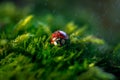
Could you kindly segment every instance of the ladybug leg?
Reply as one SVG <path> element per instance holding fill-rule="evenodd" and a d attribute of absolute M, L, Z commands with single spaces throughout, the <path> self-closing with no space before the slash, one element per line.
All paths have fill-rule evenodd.
<path fill-rule="evenodd" d="M 57 44 L 59 44 L 61 46 L 65 44 L 65 39 L 57 38 L 59 39 L 56 39 Z"/>
<path fill-rule="evenodd" d="M 54 41 L 54 45 L 57 45 L 57 43 L 58 42 Z"/>
<path fill-rule="evenodd" d="M 61 39 L 61 41 L 60 41 L 62 45 L 65 44 L 65 39 Z"/>
<path fill-rule="evenodd" d="M 57 38 L 55 42 L 58 44 L 60 44 L 61 39 L 59 38 Z"/>

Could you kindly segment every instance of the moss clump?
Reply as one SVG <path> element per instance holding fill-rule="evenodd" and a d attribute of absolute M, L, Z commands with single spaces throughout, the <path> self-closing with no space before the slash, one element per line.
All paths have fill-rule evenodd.
<path fill-rule="evenodd" d="M 10 28 L 5 28 L 4 30 L 0 32 L 0 76 L 1 80 L 14 80 L 12 79 L 19 80 L 79 80 L 115 80 L 115 76 L 111 73 L 104 72 L 101 68 L 105 69 L 106 71 L 110 68 L 106 65 L 111 59 L 108 52 L 112 51 L 114 55 L 119 52 L 119 46 L 118 46 L 114 49 L 108 47 L 105 41 L 91 34 L 87 33 L 88 31 L 88 26 L 79 27 L 75 24 L 73 22 L 69 22 L 65 24 L 63 28 L 59 27 L 55 27 L 55 24 L 51 22 L 50 24 L 48 18 L 48 17 L 43 19 L 43 21 L 38 18 L 34 17 L 30 15 L 19 22 L 15 28 L 8 26 Z M 52 31 L 62 29 L 62 30 L 67 32 L 70 37 L 70 43 L 61 47 L 59 47 L 51 45 L 49 40 L 52 32 Z M 118 56 L 113 56 L 112 60 L 113 60 Z M 118 67 L 117 63 L 113 63 L 115 64 L 113 65 Z M 51 17 L 53 21 L 55 17 Z M 111 64 L 109 66 L 113 67 Z M 58 21 L 59 23 L 59 18 Z"/>

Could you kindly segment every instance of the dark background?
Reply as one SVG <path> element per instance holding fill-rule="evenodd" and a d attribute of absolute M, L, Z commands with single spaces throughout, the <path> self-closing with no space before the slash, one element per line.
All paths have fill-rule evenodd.
<path fill-rule="evenodd" d="M 57 15 L 59 14 L 65 16 L 67 19 L 72 21 L 72 20 L 79 24 L 80 23 L 86 23 L 90 25 L 91 25 L 92 32 L 99 37 L 100 37 L 104 39 L 109 43 L 114 44 L 119 43 L 120 37 L 120 14 L 120 0 L 0 0 L 0 4 L 4 4 L 3 5 L 9 2 L 10 3 L 14 4 L 17 8 L 22 9 L 27 6 L 30 9 L 25 9 L 28 10 L 28 13 L 16 11 L 16 13 L 26 15 L 31 13 L 36 15 L 49 14 Z M 21 17 L 18 15 L 16 15 L 16 21 L 20 19 Z M 2 18 L 4 17 L 1 17 L 1 21 L 2 23 Z M 4 16 L 2 15 L 0 15 L 0 16 Z"/>

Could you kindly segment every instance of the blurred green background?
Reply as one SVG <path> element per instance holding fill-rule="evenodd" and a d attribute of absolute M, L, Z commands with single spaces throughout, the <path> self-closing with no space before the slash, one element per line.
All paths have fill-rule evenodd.
<path fill-rule="evenodd" d="M 120 9 L 120 0 L 0 0 L 0 73 L 0 77 L 4 79 L 5 78 L 9 80 L 17 79 L 21 80 L 26 79 L 34 80 L 42 78 L 48 80 L 53 78 L 57 78 L 63 80 L 77 78 L 75 79 L 88 80 L 114 80 L 115 78 L 120 79 L 119 75 L 120 69 L 119 64 L 120 66 L 120 58 L 119 60 L 120 54 L 120 33 L 119 29 L 120 19 L 119 13 L 120 15 L 119 7 Z M 59 29 L 65 31 L 69 35 L 70 39 L 67 45 L 62 47 L 57 47 L 50 44 L 50 35 L 55 31 Z"/>
<path fill-rule="evenodd" d="M 89 25 L 90 32 L 99 37 L 104 39 L 109 43 L 114 44 L 119 43 L 120 37 L 120 25 L 119 27 L 120 21 L 120 9 L 119 11 L 120 5 L 120 0 L 0 0 L 0 30 L 4 30 L 4 26 L 5 28 L 7 25 L 12 26 L 16 23 L 21 19 L 26 16 L 30 14 L 33 14 L 37 16 L 47 15 L 49 14 L 55 16 L 56 16 L 60 19 L 59 21 L 61 22 L 54 22 L 57 24 L 62 24 L 62 22 L 64 23 L 65 20 L 67 21 L 73 21 L 80 26 L 83 25 Z M 63 20 L 63 16 L 64 18 L 65 19 L 64 22 Z M 58 16 L 59 14 L 59 18 Z"/>

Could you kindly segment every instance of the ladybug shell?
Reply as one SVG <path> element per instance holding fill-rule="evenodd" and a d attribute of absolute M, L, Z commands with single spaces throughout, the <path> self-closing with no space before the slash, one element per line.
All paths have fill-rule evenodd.
<path fill-rule="evenodd" d="M 66 41 L 68 39 L 68 35 L 63 31 L 57 30 L 59 31 L 56 31 L 52 34 L 51 39 L 51 44 L 57 45 L 57 42 L 61 45 L 65 43 L 65 39 Z"/>

